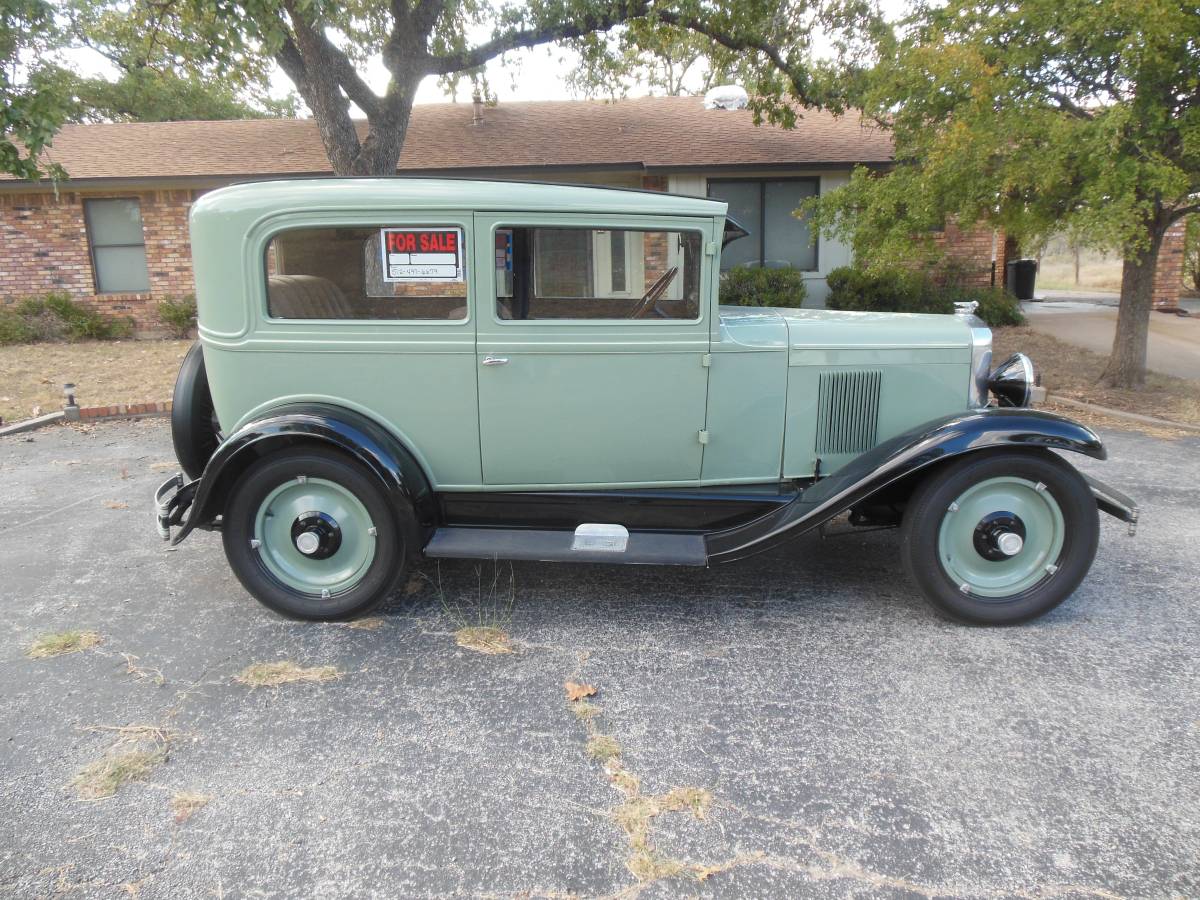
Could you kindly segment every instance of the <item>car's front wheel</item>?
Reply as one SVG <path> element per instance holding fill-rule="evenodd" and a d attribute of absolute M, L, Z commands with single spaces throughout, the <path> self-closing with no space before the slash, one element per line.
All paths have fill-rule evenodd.
<path fill-rule="evenodd" d="M 997 625 L 1016 624 L 1044 614 L 1067 598 L 1087 574 L 1096 553 L 1099 533 L 1098 510 L 1089 486 L 1074 468 L 1048 451 L 1013 451 L 969 456 L 933 473 L 919 485 L 906 508 L 901 533 L 902 560 L 908 574 L 934 608 L 947 617 L 967 623 Z"/>
<path fill-rule="evenodd" d="M 362 614 L 384 600 L 404 573 L 411 548 L 406 546 L 405 536 L 412 533 L 400 519 L 412 510 L 394 509 L 376 479 L 358 464 L 336 452 L 307 449 L 288 451 L 262 459 L 250 467 L 234 485 L 223 519 L 223 544 L 232 569 L 245 588 L 263 604 L 284 615 L 311 620 L 340 619 Z"/>

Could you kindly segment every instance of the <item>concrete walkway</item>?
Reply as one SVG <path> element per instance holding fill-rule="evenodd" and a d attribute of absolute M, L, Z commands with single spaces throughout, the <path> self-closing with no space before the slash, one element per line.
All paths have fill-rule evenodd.
<path fill-rule="evenodd" d="M 1079 300 L 1047 300 L 1043 302 L 1021 304 L 1030 326 L 1037 331 L 1050 335 L 1070 344 L 1099 353 L 1107 354 L 1111 351 L 1117 320 L 1117 309 L 1102 302 Z M 1154 371 L 1179 377 L 1200 380 L 1200 317 L 1187 318 L 1155 312 L 1151 314 L 1148 350 L 1148 367 Z"/>

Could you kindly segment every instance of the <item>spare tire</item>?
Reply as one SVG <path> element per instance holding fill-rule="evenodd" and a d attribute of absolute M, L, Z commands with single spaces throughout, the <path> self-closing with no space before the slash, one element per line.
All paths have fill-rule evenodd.
<path fill-rule="evenodd" d="M 175 384 L 171 419 L 173 444 L 177 458 L 186 475 L 193 480 L 200 476 L 220 442 L 220 429 L 210 393 L 201 345 L 198 341 L 190 348 L 183 361 Z"/>

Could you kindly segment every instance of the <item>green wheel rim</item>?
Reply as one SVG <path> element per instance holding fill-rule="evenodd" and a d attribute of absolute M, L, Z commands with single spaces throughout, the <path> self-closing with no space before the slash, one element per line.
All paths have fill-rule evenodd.
<path fill-rule="evenodd" d="M 1004 599 L 1028 590 L 1056 571 L 1065 538 L 1064 520 L 1060 507 L 1045 485 L 1017 477 L 1005 476 L 982 481 L 963 492 L 950 506 L 943 517 L 938 536 L 939 560 L 946 574 L 963 592 L 989 599 Z M 1018 517 L 1025 529 L 1024 544 L 1015 555 L 999 560 L 988 559 L 978 551 L 975 534 L 977 526 L 987 517 L 1001 512 L 1010 513 Z"/>
<path fill-rule="evenodd" d="M 325 479 L 300 477 L 290 480 L 271 491 L 259 506 L 254 523 L 254 537 L 262 565 L 284 586 L 299 592 L 316 596 L 329 597 L 348 591 L 360 582 L 371 566 L 375 553 L 375 526 L 367 510 L 354 494 L 341 485 Z M 314 558 L 301 552 L 293 541 L 292 528 L 297 519 L 311 512 L 321 513 L 335 521 L 340 531 L 340 544 L 332 555 L 322 559 Z"/>

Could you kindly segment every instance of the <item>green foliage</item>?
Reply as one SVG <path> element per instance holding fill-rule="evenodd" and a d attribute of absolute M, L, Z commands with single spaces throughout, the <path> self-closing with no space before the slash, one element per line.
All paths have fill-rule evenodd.
<path fill-rule="evenodd" d="M 197 75 L 182 76 L 171 70 L 159 71 L 148 68 L 135 68 L 120 73 L 116 81 L 100 77 L 81 77 L 61 68 L 54 73 L 63 94 L 72 98 L 68 117 L 73 121 L 127 121 L 150 122 L 194 120 L 215 120 L 295 116 L 298 110 L 294 95 L 282 101 L 264 100 L 247 101 L 228 81 L 207 79 Z"/>
<path fill-rule="evenodd" d="M 806 294 L 806 287 L 802 273 L 790 267 L 770 269 L 758 267 L 736 266 L 721 275 L 719 289 L 719 299 L 721 304 L 756 307 L 801 307 Z"/>
<path fill-rule="evenodd" d="M 0 344 L 58 340 L 108 340 L 128 337 L 132 332 L 131 320 L 106 317 L 75 302 L 64 292 L 53 292 L 40 297 L 9 304 L 0 310 Z"/>
<path fill-rule="evenodd" d="M 1200 18 L 1193 7 L 1170 0 L 1022 0 L 998 5 L 970 0 L 951 0 L 946 6 L 921 6 L 902 40 L 879 42 L 880 63 L 864 82 L 858 99 L 869 117 L 895 134 L 897 167 L 885 176 L 859 169 L 848 186 L 812 203 L 822 230 L 850 237 L 860 254 L 888 262 L 910 257 L 913 236 L 941 226 L 952 216 L 964 227 L 983 222 L 998 225 L 1027 245 L 1034 246 L 1057 230 L 1068 229 L 1094 246 L 1135 251 L 1150 246 L 1150 230 L 1189 205 L 1200 186 Z"/>
<path fill-rule="evenodd" d="M 56 178 L 64 176 L 63 169 L 52 163 L 44 165 L 41 156 L 66 117 L 66 98 L 46 82 L 42 57 L 48 47 L 53 46 L 58 34 L 54 18 L 54 8 L 42 0 L 5 0 L 0 6 L 0 172 L 34 180 L 46 174 Z"/>
<path fill-rule="evenodd" d="M 953 299 L 949 292 L 939 289 L 932 280 L 918 272 L 905 269 L 867 269 L 856 267 L 841 267 L 831 271 L 827 277 L 830 293 L 826 301 L 827 308 L 864 311 L 949 314 L 954 312 Z"/>
<path fill-rule="evenodd" d="M 908 269 L 870 269 L 858 267 L 841 267 L 831 271 L 826 279 L 830 292 L 825 305 L 830 309 L 887 312 L 952 314 L 958 302 L 977 302 L 975 314 L 992 327 L 1021 324 L 1025 320 L 1016 299 L 999 288 L 964 286 L 952 277 L 948 280 L 934 278 L 925 273 Z"/>
<path fill-rule="evenodd" d="M 196 323 L 197 311 L 195 295 L 188 295 L 179 299 L 169 298 L 157 304 L 157 311 L 159 319 L 166 325 L 174 337 L 183 339 L 189 337 Z"/>
<path fill-rule="evenodd" d="M 16 344 L 32 342 L 36 337 L 34 329 L 29 322 L 15 311 L 10 309 L 0 309 L 0 345 Z"/>
<path fill-rule="evenodd" d="M 973 301 L 979 303 L 974 313 L 991 327 L 1010 326 L 1024 324 L 1025 318 L 1015 297 L 1000 288 L 963 289 L 954 299 L 958 302 Z"/>

